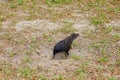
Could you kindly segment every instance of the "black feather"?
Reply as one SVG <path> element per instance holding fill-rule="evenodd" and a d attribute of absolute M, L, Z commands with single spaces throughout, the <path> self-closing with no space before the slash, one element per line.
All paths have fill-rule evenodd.
<path fill-rule="evenodd" d="M 57 53 L 60 52 L 65 52 L 66 54 L 64 55 L 68 56 L 69 55 L 68 51 L 69 53 L 69 50 L 71 47 L 72 42 L 80 35 L 76 33 L 74 33 L 72 34 L 63 40 L 57 43 L 54 47 L 53 54 L 53 59 Z"/>

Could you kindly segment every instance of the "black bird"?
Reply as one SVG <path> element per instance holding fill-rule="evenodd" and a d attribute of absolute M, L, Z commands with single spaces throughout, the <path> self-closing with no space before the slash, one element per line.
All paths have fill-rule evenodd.
<path fill-rule="evenodd" d="M 69 54 L 68 51 L 69 53 L 69 49 L 71 49 L 71 45 L 73 41 L 74 40 L 80 35 L 77 33 L 72 33 L 72 34 L 63 40 L 62 40 L 59 42 L 54 46 L 53 55 L 53 60 L 55 56 L 58 52 L 65 52 L 65 53 L 66 58 Z"/>

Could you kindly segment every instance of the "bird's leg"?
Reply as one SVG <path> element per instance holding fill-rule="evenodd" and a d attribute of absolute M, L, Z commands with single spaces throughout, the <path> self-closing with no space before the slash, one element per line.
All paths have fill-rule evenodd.
<path fill-rule="evenodd" d="M 69 55 L 68 51 L 67 49 L 66 53 L 67 57 Z"/>
<path fill-rule="evenodd" d="M 70 49 L 72 49 L 72 46 L 70 46 Z"/>
<path fill-rule="evenodd" d="M 67 53 L 66 52 L 64 53 L 67 58 Z"/>

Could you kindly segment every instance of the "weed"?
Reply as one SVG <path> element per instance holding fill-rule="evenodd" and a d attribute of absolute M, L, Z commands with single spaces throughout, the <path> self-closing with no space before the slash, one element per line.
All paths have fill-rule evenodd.
<path fill-rule="evenodd" d="M 45 38 L 47 42 L 52 42 L 53 40 L 53 39 L 50 34 L 45 33 L 41 34 L 43 35 L 43 38 Z"/>
<path fill-rule="evenodd" d="M 75 76 L 79 75 L 83 73 L 86 73 L 88 62 L 85 62 L 79 66 L 74 73 Z"/>
<path fill-rule="evenodd" d="M 23 61 L 27 63 L 31 63 L 32 62 L 31 58 L 27 55 L 26 55 L 23 60 Z"/>
<path fill-rule="evenodd" d="M 119 80 L 117 78 L 113 77 L 108 80 Z"/>
<path fill-rule="evenodd" d="M 119 58 L 117 59 L 116 60 L 116 65 L 120 66 L 120 58 Z"/>
<path fill-rule="evenodd" d="M 120 39 L 120 35 L 119 34 L 116 34 L 112 35 L 113 40 L 112 38 L 112 40 L 115 42 L 119 41 Z"/>
<path fill-rule="evenodd" d="M 16 5 L 14 3 L 10 3 L 10 7 L 11 9 L 16 8 Z"/>
<path fill-rule="evenodd" d="M 64 24 L 66 25 L 64 26 L 58 30 L 59 32 L 68 33 L 72 33 L 77 30 L 72 27 L 73 23 L 66 23 L 68 24 Z"/>
<path fill-rule="evenodd" d="M 4 74 L 9 75 L 11 74 L 11 69 L 10 71 L 9 67 L 3 67 L 2 70 L 4 73 Z"/>
<path fill-rule="evenodd" d="M 62 74 L 61 76 L 60 74 L 57 80 L 63 80 Z"/>
<path fill-rule="evenodd" d="M 48 37 L 46 41 L 50 43 L 51 42 L 53 41 L 52 37 L 49 37 L 49 39 Z"/>
<path fill-rule="evenodd" d="M 109 60 L 107 56 L 104 56 L 100 58 L 99 57 L 98 62 L 101 62 L 99 63 L 105 62 Z"/>
<path fill-rule="evenodd" d="M 93 47 L 99 49 L 100 47 L 100 45 L 96 42 L 94 42 L 90 44 L 89 47 L 89 48 Z"/>
<path fill-rule="evenodd" d="M 73 47 L 76 47 L 77 46 L 78 48 L 79 44 L 77 41 L 74 41 L 72 44 Z"/>
<path fill-rule="evenodd" d="M 54 5 L 58 5 L 62 3 L 69 3 L 73 1 L 71 0 L 46 0 L 47 5 L 50 6 Z"/>
<path fill-rule="evenodd" d="M 33 70 L 29 68 L 20 68 L 19 70 L 18 68 L 18 72 L 22 75 L 20 76 L 27 78 L 31 78 L 31 76 L 33 72 Z"/>
<path fill-rule="evenodd" d="M 34 36 L 32 37 L 31 38 L 31 43 L 35 42 L 36 38 Z"/>
<path fill-rule="evenodd" d="M 18 0 L 18 5 L 22 5 L 23 4 L 23 0 Z"/>
<path fill-rule="evenodd" d="M 72 57 L 72 59 L 77 60 L 81 59 L 80 58 L 78 55 L 74 54 L 70 57 Z"/>
<path fill-rule="evenodd" d="M 44 75 L 40 75 L 38 80 L 48 80 L 47 77 L 46 79 Z"/>
<path fill-rule="evenodd" d="M 4 20 L 5 18 L 5 16 L 1 15 L 0 16 L 0 22 Z"/>
<path fill-rule="evenodd" d="M 49 34 L 45 33 L 44 33 L 41 35 L 45 38 L 48 38 L 49 36 Z"/>
<path fill-rule="evenodd" d="M 10 57 L 14 57 L 12 56 L 16 55 L 15 52 L 10 52 Z"/>
<path fill-rule="evenodd" d="M 78 80 L 85 80 L 86 76 L 86 74 L 85 73 L 81 73 L 78 77 Z"/>
<path fill-rule="evenodd" d="M 98 26 L 100 24 L 104 23 L 105 21 L 106 16 L 104 14 L 100 14 L 96 16 L 93 16 L 91 19 L 91 24 Z"/>
<path fill-rule="evenodd" d="M 108 26 L 106 29 L 105 33 L 108 33 L 112 31 L 112 26 Z"/>
<path fill-rule="evenodd" d="M 87 76 L 86 71 L 86 67 L 87 69 L 86 65 L 87 65 L 85 62 L 83 65 L 82 63 L 80 67 L 78 67 L 78 68 L 74 73 L 75 76 L 78 76 L 78 80 L 85 80 L 86 76 Z"/>

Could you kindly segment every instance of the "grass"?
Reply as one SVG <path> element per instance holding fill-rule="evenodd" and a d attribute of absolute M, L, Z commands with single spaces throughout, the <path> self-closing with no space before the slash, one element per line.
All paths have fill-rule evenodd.
<path fill-rule="evenodd" d="M 32 62 L 31 58 L 27 55 L 26 55 L 23 60 L 23 62 L 30 63 Z"/>
<path fill-rule="evenodd" d="M 81 64 L 75 71 L 73 75 L 78 77 L 78 80 L 85 80 L 87 76 L 86 69 L 87 71 L 87 66 L 86 65 L 88 64 L 85 63 L 83 64 Z"/>
<path fill-rule="evenodd" d="M 119 80 L 117 78 L 113 77 L 108 80 Z"/>
<path fill-rule="evenodd" d="M 111 26 L 109 26 L 107 27 L 105 32 L 108 33 L 110 33 L 111 32 L 113 27 Z"/>
<path fill-rule="evenodd" d="M 119 57 L 116 61 L 116 65 L 120 66 L 120 60 Z"/>
<path fill-rule="evenodd" d="M 107 56 L 103 56 L 97 60 L 99 61 L 97 62 L 103 63 L 101 62 L 105 62 L 109 60 Z"/>
<path fill-rule="evenodd" d="M 58 5 L 57 6 L 60 4 L 69 3 L 73 1 L 71 0 L 46 0 L 46 2 L 48 6 L 51 6 L 56 5 L 54 6 Z"/>
<path fill-rule="evenodd" d="M 19 72 L 21 76 L 27 78 L 31 78 L 33 73 L 33 70 L 29 68 L 19 68 L 18 70 L 18 74 Z"/>
<path fill-rule="evenodd" d="M 62 76 L 63 75 L 59 75 L 58 79 L 56 80 L 64 80 Z"/>
<path fill-rule="evenodd" d="M 12 57 L 16 55 L 16 53 L 12 51 L 11 53 L 10 51 L 10 57 Z"/>
<path fill-rule="evenodd" d="M 64 26 L 57 30 L 57 31 L 65 33 L 72 33 L 76 31 L 73 27 L 72 27 L 74 23 L 73 23 L 69 22 L 71 23 L 66 23 Z"/>
<path fill-rule="evenodd" d="M 94 16 L 91 18 L 91 24 L 98 26 L 99 25 L 104 23 L 105 21 L 105 17 L 107 17 L 103 14 L 98 14 L 100 15 Z"/>
<path fill-rule="evenodd" d="M 9 56 L 10 61 L 18 54 L 25 54 L 22 64 L 18 65 L 17 70 L 12 68 L 14 68 L 15 67 L 5 64 L 1 64 L 2 62 L 1 60 L 0 65 L 0 77 L 2 76 L 6 78 L 7 79 L 15 78 L 24 79 L 31 79 L 31 80 L 35 77 L 41 80 L 48 80 L 49 78 L 38 73 L 42 73 L 42 72 L 46 75 L 50 71 L 46 70 L 46 71 L 40 69 L 39 71 L 25 67 L 23 66 L 28 63 L 32 63 L 32 58 L 31 60 L 30 54 L 35 52 L 37 49 L 42 50 L 37 47 L 42 44 L 46 45 L 42 47 L 44 47 L 48 46 L 48 43 L 52 43 L 54 40 L 52 35 L 57 35 L 57 33 L 61 33 L 65 35 L 68 34 L 72 33 L 80 30 L 77 30 L 73 28 L 74 22 L 64 22 L 64 26 L 60 27 L 62 28 L 57 28 L 57 29 L 53 34 L 51 33 L 47 33 L 47 32 L 42 34 L 42 37 L 40 36 L 37 37 L 33 35 L 36 31 L 35 29 L 30 28 L 26 28 L 21 32 L 17 32 L 13 29 L 16 23 L 21 21 L 39 19 L 46 19 L 55 22 L 61 22 L 61 19 L 72 19 L 73 21 L 79 19 L 78 23 L 81 18 L 77 18 L 73 15 L 74 11 L 78 10 L 80 14 L 85 14 L 87 19 L 90 20 L 90 24 L 94 25 L 96 29 L 93 31 L 86 30 L 86 35 L 87 33 L 86 39 L 92 40 L 91 41 L 91 45 L 90 43 L 89 47 L 93 52 L 90 51 L 90 53 L 94 53 L 92 52 L 99 53 L 97 54 L 92 54 L 95 55 L 90 58 L 96 57 L 96 59 L 91 60 L 91 61 L 96 63 L 96 66 L 92 65 L 93 66 L 90 65 L 80 64 L 85 62 L 81 61 L 78 63 L 82 66 L 77 67 L 77 69 L 73 71 L 74 73 L 73 77 L 77 78 L 79 80 L 84 80 L 87 78 L 91 77 L 89 73 L 92 73 L 93 76 L 98 75 L 98 79 L 101 80 L 105 80 L 106 78 L 102 79 L 101 75 L 107 71 L 108 71 L 108 73 L 111 77 L 106 79 L 111 80 L 118 80 L 118 79 L 114 77 L 120 73 L 119 64 L 120 66 L 120 58 L 118 55 L 120 52 L 119 48 L 118 50 L 119 45 L 116 45 L 118 41 L 119 43 L 120 37 L 119 33 L 120 29 L 118 28 L 114 28 L 117 26 L 105 26 L 104 24 L 108 23 L 112 21 L 120 20 L 119 14 L 120 12 L 120 1 L 116 0 L 117 1 L 110 0 L 112 1 L 100 0 L 86 0 L 88 1 L 82 0 L 39 0 L 41 1 L 35 0 L 21 0 L 15 1 L 17 0 L 13 0 L 5 4 L 0 3 L 0 48 L 1 46 L 0 54 L 4 54 L 9 53 L 10 58 Z M 8 28 L 3 28 L 2 26 L 2 22 L 8 22 L 10 21 L 11 23 Z M 98 67 L 97 65 L 101 65 L 103 67 L 107 67 L 106 70 L 102 69 L 99 69 L 98 72 L 94 70 Z M 80 57 L 76 55 L 72 55 L 71 58 L 76 60 L 75 63 L 80 59 Z M 3 49 L 12 47 L 15 49 L 12 51 L 6 51 Z M 65 78 L 61 75 L 60 75 L 55 79 L 59 80 L 63 80 Z M 77 48 L 79 47 L 77 42 L 71 44 Z M 116 59 L 116 60 L 113 65 L 110 61 L 115 61 L 111 59 Z M 3 57 L 8 58 L 7 56 L 1 56 Z M 115 34 L 111 33 L 113 32 L 117 32 Z M 68 79 L 70 75 L 67 75 Z M 42 32 L 38 30 L 41 34 Z M 15 75 L 18 73 L 20 75 Z M 106 64 L 101 64 L 101 63 L 105 63 Z M 85 61 L 88 60 L 87 58 Z M 95 69 L 91 69 L 94 68 L 95 66 Z M 18 15 L 21 14 L 23 15 Z M 13 63 L 8 63 L 11 64 Z M 23 68 L 18 68 L 21 67 Z M 39 77 L 37 76 L 40 75 Z"/>
<path fill-rule="evenodd" d="M 78 55 L 74 54 L 70 57 L 75 60 L 79 60 L 80 58 Z"/>
<path fill-rule="evenodd" d="M 22 5 L 23 4 L 23 0 L 18 0 L 18 5 Z"/>
<path fill-rule="evenodd" d="M 16 4 L 12 3 L 10 3 L 10 8 L 12 9 L 16 8 Z"/>
<path fill-rule="evenodd" d="M 50 32 L 49 34 L 47 33 L 43 33 L 42 35 L 45 40 L 45 42 L 48 42 L 49 43 L 54 41 Z"/>
<path fill-rule="evenodd" d="M 39 77 L 40 80 L 48 80 L 45 76 L 41 75 Z"/>

